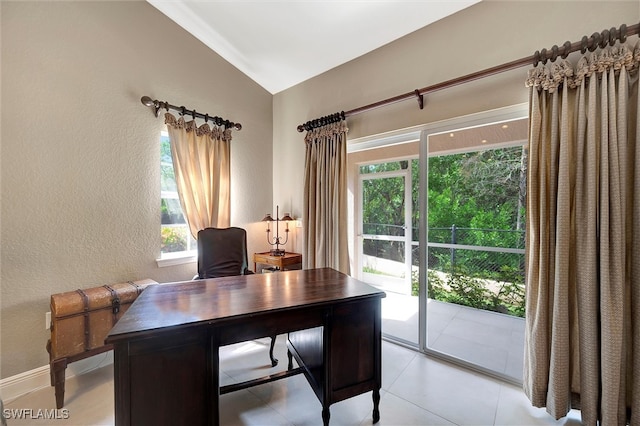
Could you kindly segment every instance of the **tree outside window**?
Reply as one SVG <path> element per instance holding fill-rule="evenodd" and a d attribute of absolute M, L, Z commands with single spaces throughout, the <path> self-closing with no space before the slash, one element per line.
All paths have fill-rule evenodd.
<path fill-rule="evenodd" d="M 169 136 L 167 132 L 162 132 L 160 137 L 161 147 L 161 253 L 162 256 L 169 254 L 174 256 L 192 251 L 196 249 L 195 241 L 190 234 L 189 229 L 183 214 L 179 200 L 172 161 Z"/>

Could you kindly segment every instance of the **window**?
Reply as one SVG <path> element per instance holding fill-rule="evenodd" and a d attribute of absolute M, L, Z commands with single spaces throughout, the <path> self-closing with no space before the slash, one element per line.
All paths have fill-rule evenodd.
<path fill-rule="evenodd" d="M 167 131 L 163 131 L 160 138 L 161 148 L 161 258 L 193 257 L 196 249 L 196 243 L 191 235 L 180 205 L 177 189 L 172 161 L 169 137 Z"/>

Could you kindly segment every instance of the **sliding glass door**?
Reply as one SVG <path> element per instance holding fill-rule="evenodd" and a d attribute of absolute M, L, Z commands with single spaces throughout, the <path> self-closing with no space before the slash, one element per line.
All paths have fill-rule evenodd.
<path fill-rule="evenodd" d="M 524 228 L 526 214 L 527 106 L 518 106 L 456 119 L 425 127 L 419 132 L 363 143 L 362 152 L 351 147 L 352 170 L 357 170 L 352 187 L 356 195 L 355 212 L 356 270 L 359 278 L 384 290 L 387 294 L 382 307 L 382 330 L 384 338 L 412 346 L 422 351 L 516 383 L 521 383 L 524 346 Z"/>
<path fill-rule="evenodd" d="M 422 346 L 425 351 L 445 357 L 515 382 L 521 382 L 524 347 L 525 288 L 524 283 L 524 229 L 526 210 L 527 118 L 522 118 L 488 123 L 471 127 L 451 128 L 441 132 L 423 132 L 421 150 L 427 154 L 421 163 L 423 167 L 422 189 L 425 237 L 421 239 L 423 258 L 420 267 L 421 283 L 425 287 L 421 306 L 424 311 L 424 320 Z"/>

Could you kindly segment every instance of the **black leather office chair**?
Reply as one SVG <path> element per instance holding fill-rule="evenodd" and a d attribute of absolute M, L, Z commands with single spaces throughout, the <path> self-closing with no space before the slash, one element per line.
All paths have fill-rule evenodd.
<path fill-rule="evenodd" d="M 236 227 L 229 228 L 206 228 L 198 232 L 198 237 L 197 241 L 198 249 L 198 274 L 197 278 L 201 279 L 253 274 L 248 268 L 246 233 L 244 229 Z"/>
<path fill-rule="evenodd" d="M 198 250 L 198 274 L 195 279 L 202 279 L 254 274 L 248 267 L 246 232 L 244 229 L 236 227 L 230 227 L 228 228 L 206 228 L 199 231 L 197 240 Z M 272 366 L 276 366 L 278 362 L 273 355 L 276 336 L 271 336 L 271 342 L 269 354 Z"/>

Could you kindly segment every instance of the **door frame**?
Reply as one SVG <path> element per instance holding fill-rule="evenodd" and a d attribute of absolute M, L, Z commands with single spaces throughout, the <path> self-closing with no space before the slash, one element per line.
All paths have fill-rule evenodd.
<path fill-rule="evenodd" d="M 356 216 L 358 219 L 358 228 L 356 241 L 357 247 L 357 263 L 358 279 L 363 279 L 364 241 L 367 239 L 373 240 L 394 241 L 404 241 L 405 271 L 405 287 L 402 294 L 411 294 L 412 248 L 412 209 L 413 205 L 412 198 L 412 177 L 411 162 L 414 158 L 408 158 L 409 165 L 406 169 L 366 174 L 362 174 L 358 172 L 358 213 Z M 363 226 L 364 224 L 364 200 L 363 193 L 365 180 L 375 180 L 396 177 L 402 177 L 404 181 L 404 199 L 405 203 L 404 216 L 404 237 L 398 237 L 389 236 L 380 238 L 376 235 L 368 234 L 364 234 Z M 390 162 L 403 161 L 406 159 L 392 159 L 384 162 Z M 381 164 L 380 162 L 359 164 L 359 167 L 369 164 Z M 389 291 L 392 289 L 384 289 Z"/>

